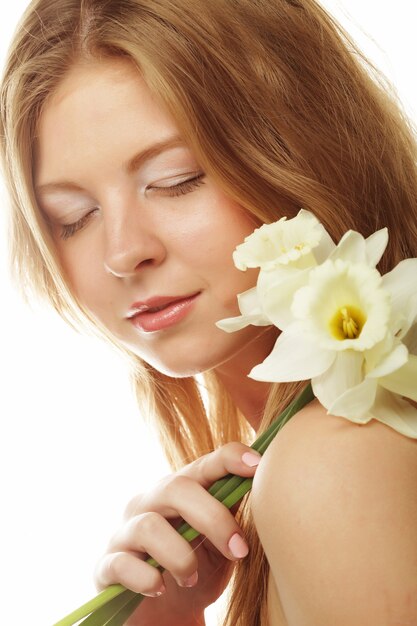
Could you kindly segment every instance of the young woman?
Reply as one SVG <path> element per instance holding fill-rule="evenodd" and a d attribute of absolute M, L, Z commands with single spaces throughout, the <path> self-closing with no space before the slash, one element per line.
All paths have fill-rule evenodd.
<path fill-rule="evenodd" d="M 247 378 L 249 371 L 270 353 L 279 332 L 274 326 L 252 326 L 228 335 L 214 325 L 218 320 L 238 314 L 236 295 L 256 285 L 257 270 L 241 272 L 233 266 L 232 251 L 256 226 L 295 215 L 301 207 L 313 211 L 336 241 L 350 227 L 366 236 L 386 225 L 391 238 L 380 268 L 384 273 L 405 257 L 417 257 L 416 150 L 409 124 L 383 87 L 369 77 L 365 61 L 333 20 L 312 0 L 53 0 L 37 0 L 30 6 L 12 47 L 1 91 L 2 156 L 13 206 L 14 259 L 21 282 L 29 283 L 71 323 L 92 325 L 131 358 L 140 407 L 155 418 L 174 473 L 128 503 L 124 525 L 116 532 L 97 567 L 96 578 L 99 589 L 116 582 L 155 598 L 144 601 L 127 623 L 131 625 L 190 626 L 204 624 L 204 610 L 231 584 L 230 604 L 225 626 L 307 626 L 412 623 L 417 620 L 417 453 L 416 442 L 374 421 L 363 427 L 330 415 L 315 401 L 300 412 L 281 431 L 261 461 L 248 447 L 306 383 L 272 385 Z M 255 477 L 252 494 L 241 509 L 230 512 L 204 489 L 228 472 Z M 190 545 L 175 532 L 181 517 L 204 535 Z M 163 575 L 144 561 L 151 554 L 167 570 Z"/>

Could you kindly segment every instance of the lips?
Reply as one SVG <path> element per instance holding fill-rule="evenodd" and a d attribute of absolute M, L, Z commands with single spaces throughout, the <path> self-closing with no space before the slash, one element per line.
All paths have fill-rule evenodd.
<path fill-rule="evenodd" d="M 194 304 L 201 292 L 197 292 L 193 294 L 185 296 L 157 296 L 141 302 L 135 302 L 131 307 L 127 316 L 135 327 L 145 332 L 152 332 L 169 327 L 177 323 L 186 317 L 191 311 L 194 306 Z"/>

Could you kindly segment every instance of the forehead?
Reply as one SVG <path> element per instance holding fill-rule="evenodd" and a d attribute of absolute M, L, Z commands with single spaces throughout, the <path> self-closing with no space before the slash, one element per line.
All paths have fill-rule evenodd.
<path fill-rule="evenodd" d="M 36 178 L 64 177 L 77 166 L 77 159 L 81 154 L 83 159 L 94 163 L 96 167 L 109 162 L 109 157 L 115 161 L 128 159 L 138 149 L 178 133 L 174 121 L 155 98 L 138 71 L 131 62 L 123 59 L 113 59 L 108 61 L 74 65 L 46 103 L 38 124 L 35 158 Z"/>
<path fill-rule="evenodd" d="M 97 125 L 109 114 L 135 107 L 139 109 L 142 116 L 149 114 L 159 106 L 156 102 L 138 70 L 130 61 L 116 58 L 100 62 L 80 63 L 73 65 L 47 100 L 39 121 L 39 130 L 42 131 L 43 126 L 54 122 L 60 125 L 67 119 L 72 119 L 77 116 L 82 120 Z"/>

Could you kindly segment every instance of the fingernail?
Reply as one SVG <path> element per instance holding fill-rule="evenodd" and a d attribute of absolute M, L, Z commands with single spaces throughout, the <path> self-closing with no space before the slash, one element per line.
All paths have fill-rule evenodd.
<path fill-rule="evenodd" d="M 261 455 L 255 453 L 249 452 L 245 452 L 242 456 L 242 460 L 247 466 L 252 467 L 257 466 L 262 458 Z"/>
<path fill-rule="evenodd" d="M 242 537 L 236 532 L 231 538 L 228 543 L 228 548 L 229 546 L 230 551 L 235 558 L 243 558 L 248 554 L 249 550 L 248 546 Z"/>
<path fill-rule="evenodd" d="M 164 594 L 166 590 L 164 583 L 157 592 L 147 594 L 145 595 L 149 595 L 151 597 L 158 597 Z"/>
<path fill-rule="evenodd" d="M 183 586 L 186 587 L 191 587 L 195 586 L 198 580 L 198 571 L 195 571 L 191 576 L 184 581 Z"/>

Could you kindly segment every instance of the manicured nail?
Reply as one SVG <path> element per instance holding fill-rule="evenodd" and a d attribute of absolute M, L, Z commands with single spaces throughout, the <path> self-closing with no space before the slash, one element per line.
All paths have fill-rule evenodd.
<path fill-rule="evenodd" d="M 252 467 L 257 466 L 262 458 L 261 455 L 251 452 L 245 452 L 242 456 L 242 460 L 247 466 Z"/>
<path fill-rule="evenodd" d="M 186 587 L 191 587 L 195 586 L 198 580 L 198 571 L 195 571 L 191 576 L 184 581 L 183 586 Z"/>
<path fill-rule="evenodd" d="M 158 597 L 164 594 L 166 590 L 164 583 L 157 592 L 147 594 L 145 595 L 149 595 L 151 597 Z"/>
<path fill-rule="evenodd" d="M 236 558 L 243 558 L 248 554 L 249 550 L 248 546 L 242 537 L 236 532 L 229 541 L 228 546 L 232 555 Z"/>

